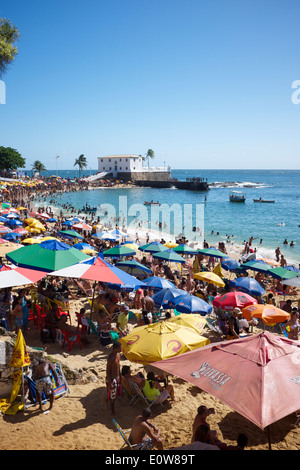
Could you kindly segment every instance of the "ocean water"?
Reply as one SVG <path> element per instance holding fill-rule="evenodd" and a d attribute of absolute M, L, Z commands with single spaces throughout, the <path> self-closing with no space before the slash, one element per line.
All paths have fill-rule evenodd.
<path fill-rule="evenodd" d="M 187 204 L 194 206 L 203 204 L 204 220 L 204 237 L 210 244 L 215 245 L 220 241 L 225 241 L 228 234 L 234 243 L 239 245 L 252 236 L 260 254 L 274 258 L 274 251 L 278 245 L 288 261 L 300 263 L 300 170 L 172 170 L 172 176 L 181 180 L 192 177 L 199 177 L 207 179 L 211 186 L 209 192 L 199 192 L 173 189 L 135 188 L 102 189 L 73 193 L 67 193 L 57 197 L 52 205 L 58 207 L 63 204 L 71 205 L 79 211 L 86 202 L 89 206 L 98 208 L 97 214 L 100 214 L 104 204 L 111 204 L 118 210 L 119 196 L 127 196 L 127 207 L 146 201 L 158 201 L 162 204 L 179 204 L 182 208 Z M 233 190 L 242 191 L 246 198 L 246 203 L 233 203 L 229 201 L 229 193 Z M 72 178 L 78 174 L 77 170 L 60 171 L 59 176 Z M 254 203 L 253 199 L 260 199 L 275 200 L 275 204 L 264 204 Z M 283 245 L 284 239 L 294 242 L 295 246 Z M 176 226 L 176 213 L 171 223 L 171 230 Z M 193 213 L 193 223 L 196 220 Z M 89 176 L 90 171 L 84 173 Z M 207 201 L 203 202 L 206 195 Z"/>

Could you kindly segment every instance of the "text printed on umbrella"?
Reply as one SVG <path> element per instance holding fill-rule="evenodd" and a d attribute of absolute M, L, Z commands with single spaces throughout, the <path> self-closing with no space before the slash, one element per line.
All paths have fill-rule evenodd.
<path fill-rule="evenodd" d="M 202 376 L 203 378 L 203 376 L 210 379 L 211 381 L 211 386 L 216 389 L 220 389 L 227 382 L 231 379 L 231 377 L 223 372 L 217 369 L 213 368 L 210 364 L 206 363 L 203 363 L 198 371 L 191 373 L 192 376 L 198 379 Z"/>

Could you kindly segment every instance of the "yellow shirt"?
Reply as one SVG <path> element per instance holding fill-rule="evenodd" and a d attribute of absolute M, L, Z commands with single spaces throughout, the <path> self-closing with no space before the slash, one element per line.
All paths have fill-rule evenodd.
<path fill-rule="evenodd" d="M 145 396 L 149 401 L 154 401 L 159 395 L 160 397 L 160 391 L 156 388 L 155 387 L 151 388 L 149 380 L 146 380 L 145 385 L 143 388 L 143 392 Z"/>

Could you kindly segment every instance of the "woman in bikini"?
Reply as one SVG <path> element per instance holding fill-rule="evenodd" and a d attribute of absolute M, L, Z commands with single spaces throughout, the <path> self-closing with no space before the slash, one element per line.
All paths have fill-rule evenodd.
<path fill-rule="evenodd" d="M 283 328 L 287 333 L 289 339 L 294 340 L 298 340 L 298 339 L 300 332 L 299 312 L 296 310 L 291 312 L 291 318 L 288 322 L 284 324 Z"/>

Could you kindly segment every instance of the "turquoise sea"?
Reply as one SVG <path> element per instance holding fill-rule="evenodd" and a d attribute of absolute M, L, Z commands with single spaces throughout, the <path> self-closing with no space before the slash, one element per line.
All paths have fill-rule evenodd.
<path fill-rule="evenodd" d="M 206 194 L 208 200 L 204 204 L 204 238 L 211 244 L 215 245 L 220 241 L 224 240 L 227 235 L 233 235 L 232 239 L 236 244 L 240 244 L 251 236 L 255 238 L 254 246 L 258 247 L 264 256 L 274 256 L 274 251 L 278 245 L 287 259 L 300 263 L 300 170 L 193 170 L 172 170 L 172 177 L 182 180 L 192 177 L 198 177 L 205 178 L 211 184 L 209 192 L 197 192 L 185 190 L 167 189 L 139 188 L 102 189 L 76 193 L 67 193 L 56 199 L 57 205 L 70 204 L 77 209 L 81 209 L 85 203 L 93 207 L 103 204 L 111 204 L 118 208 L 119 196 L 127 196 L 128 206 L 146 201 L 158 201 L 162 204 L 190 204 L 194 205 L 203 203 Z M 246 198 L 246 203 L 233 203 L 229 201 L 229 193 L 233 190 L 242 191 Z M 74 170 L 65 171 L 60 170 L 58 176 L 73 178 L 78 173 Z M 254 203 L 253 199 L 260 199 L 275 200 L 275 204 L 264 204 Z M 219 232 L 218 236 L 212 235 L 212 231 Z M 290 241 L 294 241 L 294 246 L 290 247 Z M 289 244 L 283 245 L 285 238 Z M 89 175 L 90 170 L 84 174 Z"/>

